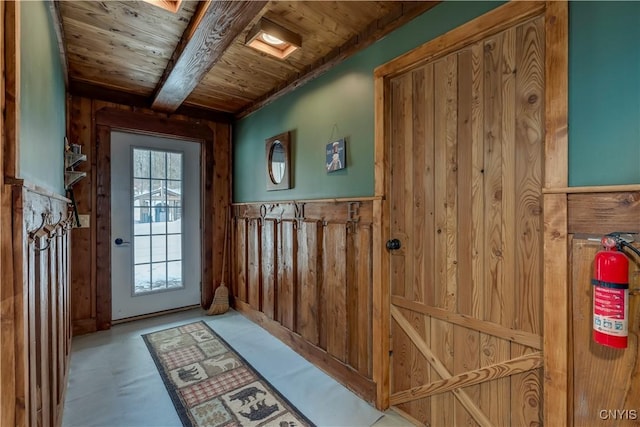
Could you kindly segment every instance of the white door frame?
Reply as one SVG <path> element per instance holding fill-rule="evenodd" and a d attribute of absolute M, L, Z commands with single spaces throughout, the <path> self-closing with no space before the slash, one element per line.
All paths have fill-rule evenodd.
<path fill-rule="evenodd" d="M 200 209 L 201 197 L 199 177 L 200 167 L 201 145 L 195 142 L 178 139 L 139 134 L 114 130 L 111 135 L 112 173 L 111 189 L 112 195 L 111 215 L 112 225 L 112 319 L 122 320 L 199 304 L 201 287 L 200 268 L 201 256 Z M 180 205 L 182 210 L 181 231 L 181 258 L 183 287 L 134 295 L 133 288 L 133 261 L 136 237 L 133 229 L 134 225 L 132 198 L 133 179 L 132 170 L 132 153 L 135 148 L 181 153 L 183 157 L 181 170 L 182 188 L 182 201 Z M 113 242 L 118 237 L 127 242 L 119 245 Z M 147 223 L 148 227 L 154 223 Z"/>

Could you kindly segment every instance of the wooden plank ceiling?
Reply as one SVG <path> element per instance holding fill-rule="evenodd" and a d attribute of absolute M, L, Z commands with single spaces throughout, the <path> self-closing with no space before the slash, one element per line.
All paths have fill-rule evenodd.
<path fill-rule="evenodd" d="M 242 117 L 325 72 L 342 61 L 435 5 L 437 1 L 208 1 L 155 2 L 179 8 L 174 12 L 143 1 L 64 1 L 52 0 L 54 20 L 71 93 L 169 112 L 186 112 L 215 115 L 221 120 Z M 244 45 L 247 33 L 264 17 L 302 36 L 302 46 L 283 61 Z"/>

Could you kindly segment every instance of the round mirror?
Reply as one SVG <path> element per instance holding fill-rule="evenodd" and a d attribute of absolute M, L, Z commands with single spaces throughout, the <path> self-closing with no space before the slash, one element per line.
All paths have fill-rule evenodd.
<path fill-rule="evenodd" d="M 282 182 L 285 172 L 285 152 L 284 147 L 279 140 L 275 140 L 271 146 L 269 154 L 269 164 L 270 178 L 274 184 L 279 184 Z"/>

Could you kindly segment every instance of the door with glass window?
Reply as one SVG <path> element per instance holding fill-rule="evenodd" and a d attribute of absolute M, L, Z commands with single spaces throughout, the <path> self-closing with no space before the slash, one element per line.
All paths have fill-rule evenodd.
<path fill-rule="evenodd" d="M 200 143 L 121 132 L 113 132 L 111 136 L 111 187 L 112 319 L 117 320 L 199 304 L 200 298 Z"/>

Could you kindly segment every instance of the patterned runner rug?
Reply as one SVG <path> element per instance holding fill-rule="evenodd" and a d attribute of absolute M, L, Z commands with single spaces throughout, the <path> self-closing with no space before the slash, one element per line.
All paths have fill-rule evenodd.
<path fill-rule="evenodd" d="M 313 424 L 267 382 L 247 361 L 234 351 L 232 347 L 212 330 L 202 321 L 196 322 L 143 335 L 144 339 L 184 426 L 228 427 L 235 426 L 271 426 L 284 427 L 313 426 Z"/>

